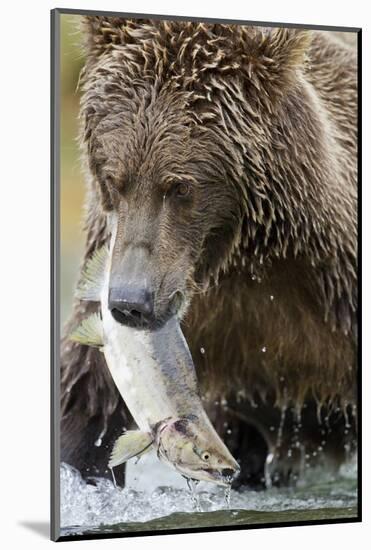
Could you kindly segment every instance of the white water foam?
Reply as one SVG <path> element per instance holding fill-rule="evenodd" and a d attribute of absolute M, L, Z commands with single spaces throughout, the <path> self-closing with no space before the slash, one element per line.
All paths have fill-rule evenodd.
<path fill-rule="evenodd" d="M 86 483 L 77 470 L 66 464 L 61 465 L 61 527 L 95 527 L 119 523 L 144 522 L 178 512 L 195 513 L 195 508 L 185 479 L 158 461 L 154 454 L 145 456 L 137 465 L 133 461 L 128 465 L 127 476 L 127 485 L 124 489 L 116 488 L 110 480 L 99 478 L 95 480 L 96 485 Z M 243 492 L 232 491 L 230 497 L 230 508 L 236 510 L 270 511 L 305 510 L 323 508 L 338 508 L 355 506 L 357 501 L 356 482 L 356 463 L 352 462 L 344 466 L 336 477 L 325 473 L 312 472 L 294 488 L 273 488 L 263 491 L 244 490 Z M 201 509 L 208 512 L 228 509 L 224 489 L 202 481 L 197 488 Z"/>

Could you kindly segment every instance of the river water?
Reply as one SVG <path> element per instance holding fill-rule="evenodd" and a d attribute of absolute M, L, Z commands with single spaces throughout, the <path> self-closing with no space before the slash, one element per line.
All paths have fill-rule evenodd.
<path fill-rule="evenodd" d="M 344 465 L 336 475 L 317 470 L 307 471 L 295 488 L 273 488 L 263 491 L 244 490 L 231 492 L 229 509 L 226 501 L 224 489 L 202 482 L 198 485 L 197 490 L 201 512 L 196 509 L 185 480 L 178 474 L 159 462 L 153 452 L 143 457 L 138 463 L 129 462 L 127 473 L 127 485 L 124 489 L 116 488 L 110 480 L 96 479 L 96 485 L 87 484 L 76 470 L 63 463 L 61 467 L 61 536 L 98 533 L 167 530 L 185 528 L 244 525 L 341 518 L 355 518 L 357 514 L 357 471 L 355 460 Z"/>

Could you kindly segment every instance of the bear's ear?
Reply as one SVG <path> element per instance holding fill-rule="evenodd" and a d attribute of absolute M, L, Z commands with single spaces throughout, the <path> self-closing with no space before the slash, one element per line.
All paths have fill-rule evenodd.
<path fill-rule="evenodd" d="M 112 22 L 107 17 L 97 16 L 83 16 L 81 19 L 81 23 L 80 27 L 83 40 L 83 47 L 87 56 L 90 57 L 98 57 L 106 49 L 108 44 L 114 39 L 113 34 L 117 34 L 118 29 L 112 26 Z"/>
<path fill-rule="evenodd" d="M 284 28 L 280 28 L 268 34 L 266 43 L 264 45 L 264 51 L 265 55 L 272 59 L 276 66 L 282 69 L 295 68 L 302 65 L 305 59 L 306 53 L 311 42 L 311 32 L 307 30 L 290 29 Z"/>
<path fill-rule="evenodd" d="M 122 44 L 129 41 L 133 41 L 133 36 L 138 29 L 143 28 L 144 23 L 148 24 L 148 20 L 140 19 L 130 19 L 122 17 L 90 16 L 83 16 L 81 19 L 81 29 L 83 37 L 83 44 L 87 55 L 93 57 L 98 57 L 106 50 L 117 44 Z"/>
<path fill-rule="evenodd" d="M 280 28 L 260 32 L 249 40 L 247 45 L 248 69 L 249 76 L 258 81 L 262 77 L 265 82 L 269 82 L 280 85 L 284 88 L 286 84 L 290 83 L 297 70 L 303 69 L 305 65 L 307 52 L 311 43 L 311 32 L 307 30 Z"/>

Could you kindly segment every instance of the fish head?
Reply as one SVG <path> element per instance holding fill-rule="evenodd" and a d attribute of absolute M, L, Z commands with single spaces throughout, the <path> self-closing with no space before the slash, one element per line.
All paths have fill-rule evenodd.
<path fill-rule="evenodd" d="M 180 473 L 187 478 L 202 481 L 207 481 L 223 486 L 229 486 L 239 473 L 240 467 L 216 432 L 206 415 L 199 416 L 191 415 L 165 421 L 160 425 L 155 436 L 158 456 L 163 461 L 169 463 Z"/>

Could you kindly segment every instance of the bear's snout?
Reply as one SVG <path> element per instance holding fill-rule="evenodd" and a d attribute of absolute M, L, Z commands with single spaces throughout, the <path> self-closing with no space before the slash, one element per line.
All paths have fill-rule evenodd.
<path fill-rule="evenodd" d="M 155 306 L 154 301 L 153 274 L 148 250 L 143 246 L 134 245 L 124 246 L 119 242 L 117 242 L 117 251 L 113 256 L 109 284 L 108 303 L 108 307 L 114 319 L 120 323 L 129 326 L 137 328 L 151 328 L 155 321 Z"/>
<path fill-rule="evenodd" d="M 151 324 L 153 317 L 153 298 L 151 293 L 145 288 L 141 286 L 135 286 L 131 284 L 126 286 L 124 285 L 118 288 L 111 288 L 109 292 L 108 306 L 115 320 L 122 324 L 126 324 L 133 326 L 147 327 Z"/>

